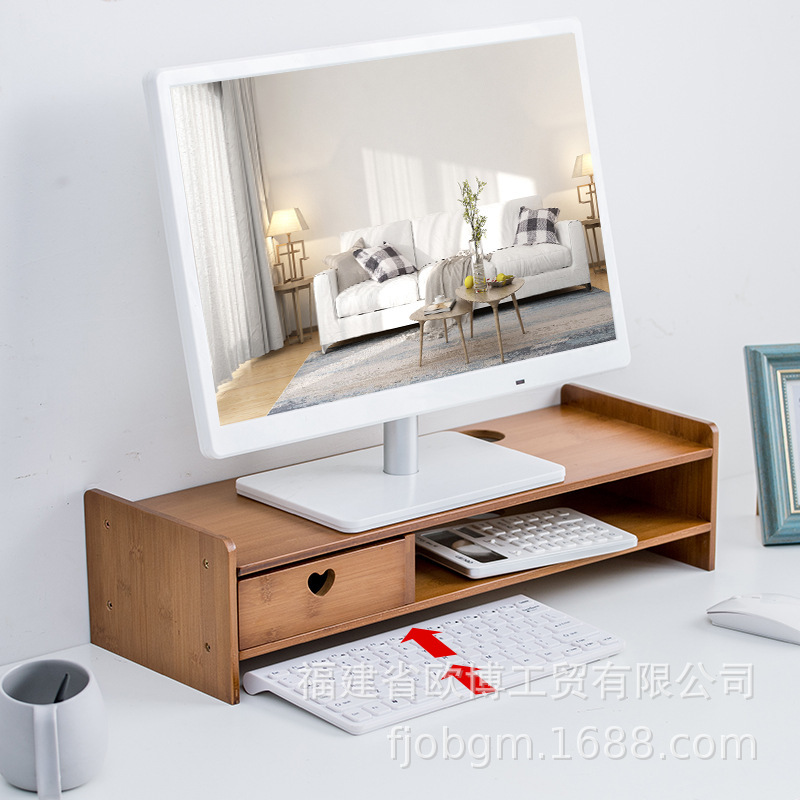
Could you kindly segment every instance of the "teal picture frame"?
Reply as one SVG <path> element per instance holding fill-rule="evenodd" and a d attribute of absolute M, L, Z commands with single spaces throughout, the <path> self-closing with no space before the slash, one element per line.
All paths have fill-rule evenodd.
<path fill-rule="evenodd" d="M 762 524 L 762 540 L 764 545 L 790 544 L 800 543 L 800 404 L 800 344 L 745 346 L 745 355 L 758 487 L 759 510 Z"/>

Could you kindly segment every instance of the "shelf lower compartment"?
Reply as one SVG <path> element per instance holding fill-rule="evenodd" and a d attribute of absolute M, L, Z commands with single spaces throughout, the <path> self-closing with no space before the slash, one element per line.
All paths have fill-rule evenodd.
<path fill-rule="evenodd" d="M 482 579 L 469 579 L 421 556 L 416 557 L 414 602 L 375 614 L 240 651 L 240 659 L 246 659 L 404 615 L 501 588 L 642 550 L 676 546 L 688 547 L 691 551 L 701 553 L 708 549 L 712 528 L 711 522 L 626 498 L 622 509 L 619 496 L 613 491 L 594 488 L 559 496 L 559 505 L 575 508 L 635 534 L 639 540 L 638 546 L 629 550 Z M 554 506 L 552 500 L 544 500 L 508 509 L 508 513 L 516 513 Z M 699 567 L 711 569 L 701 563 L 694 563 Z"/>
<path fill-rule="evenodd" d="M 624 551 L 550 565 L 531 570 L 480 579 L 466 578 L 422 557 L 417 557 L 414 609 L 431 607 L 440 602 L 453 600 L 579 567 L 585 565 L 643 550 L 657 548 L 695 540 L 706 535 L 710 536 L 712 528 L 711 522 L 628 500 L 624 509 L 620 509 L 619 502 L 612 494 L 592 490 L 559 496 L 560 505 L 571 507 L 635 534 L 639 540 L 637 547 Z M 540 502 L 509 510 L 516 512 L 550 507 L 552 503 Z"/>

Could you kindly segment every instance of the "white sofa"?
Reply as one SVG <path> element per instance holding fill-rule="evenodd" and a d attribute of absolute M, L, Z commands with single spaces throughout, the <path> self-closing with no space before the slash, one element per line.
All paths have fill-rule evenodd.
<path fill-rule="evenodd" d="M 439 212 L 416 219 L 395 221 L 388 224 L 343 233 L 340 238 L 341 251 L 346 251 L 362 238 L 367 246 L 391 245 L 417 267 L 417 271 L 379 283 L 369 278 L 367 271 L 359 282 L 341 289 L 337 268 L 328 268 L 314 276 L 314 293 L 321 348 L 324 353 L 331 344 L 364 335 L 410 325 L 409 315 L 426 303 L 426 285 L 437 262 L 452 256 L 467 248 L 470 236 L 469 229 L 460 212 Z M 500 272 L 524 279 L 524 285 L 516 295 L 518 299 L 574 286 L 591 287 L 588 261 L 582 225 L 577 219 L 556 222 L 556 232 L 559 244 L 513 245 L 520 208 L 542 209 L 541 197 L 531 196 L 480 207 L 487 219 L 484 252 L 492 255 L 487 265 L 487 277 L 492 277 Z"/>

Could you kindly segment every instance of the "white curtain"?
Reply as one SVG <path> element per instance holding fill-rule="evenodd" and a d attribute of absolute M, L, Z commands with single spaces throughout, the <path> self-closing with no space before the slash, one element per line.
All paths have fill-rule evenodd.
<path fill-rule="evenodd" d="M 172 96 L 194 251 L 215 385 L 228 381 L 236 369 L 245 362 L 283 346 L 284 337 L 274 291 L 264 232 L 268 217 L 267 194 L 262 178 L 251 86 L 248 80 L 174 87 Z"/>

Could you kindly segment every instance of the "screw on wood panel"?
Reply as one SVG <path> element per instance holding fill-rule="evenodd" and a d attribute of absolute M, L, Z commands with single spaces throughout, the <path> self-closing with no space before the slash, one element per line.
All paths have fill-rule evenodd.
<path fill-rule="evenodd" d="M 205 643 L 205 648 L 207 652 L 211 652 L 211 646 L 209 643 Z"/>
<path fill-rule="evenodd" d="M 107 603 L 107 607 L 109 610 L 113 610 L 113 605 L 112 601 L 108 601 Z"/>
<path fill-rule="evenodd" d="M 210 564 L 208 560 L 209 559 L 203 559 L 203 565 L 205 569 L 209 569 L 210 568 Z"/>
<path fill-rule="evenodd" d="M 106 529 L 110 529 L 111 528 L 111 524 L 110 520 L 106 519 L 105 519 L 103 524 Z"/>

